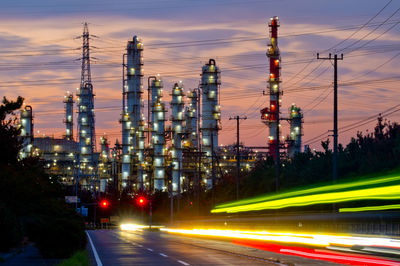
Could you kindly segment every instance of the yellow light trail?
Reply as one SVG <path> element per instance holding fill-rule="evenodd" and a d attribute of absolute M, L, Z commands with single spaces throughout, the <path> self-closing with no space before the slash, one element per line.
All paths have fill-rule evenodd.
<path fill-rule="evenodd" d="M 120 224 L 120 229 L 124 231 L 135 231 L 144 229 L 148 229 L 151 227 L 148 225 L 136 224 L 128 223 L 126 224 Z M 151 228 L 161 228 L 164 226 L 152 225 Z"/>
<path fill-rule="evenodd" d="M 390 205 L 372 206 L 359 207 L 349 208 L 341 208 L 340 207 L 339 212 L 357 212 L 368 211 L 387 210 L 400 209 L 400 204 L 394 204 Z"/>
<path fill-rule="evenodd" d="M 285 243 L 300 244 L 323 247 L 327 247 L 332 245 L 339 246 L 350 247 L 355 245 L 362 246 L 375 246 L 395 248 L 400 248 L 400 240 L 396 239 L 372 237 L 357 237 L 349 235 L 318 234 L 299 234 L 288 232 L 249 231 L 233 230 L 211 229 L 186 229 L 162 228 L 159 230 L 170 233 L 186 235 L 199 236 L 218 237 L 238 239 L 243 239 L 263 241 L 267 241 Z"/>
<path fill-rule="evenodd" d="M 329 191 L 330 192 L 338 190 L 348 189 L 358 187 L 369 186 L 387 183 L 398 181 L 400 181 L 400 176 L 397 172 L 396 174 L 389 175 L 382 177 L 372 179 L 357 181 L 350 182 L 339 184 L 322 186 L 313 188 L 306 189 L 287 192 L 277 194 L 273 195 L 265 195 L 253 198 L 236 201 L 228 203 L 221 204 L 216 206 L 215 209 L 219 209 L 236 206 L 255 203 L 291 197 L 310 194 L 315 193 L 325 192 Z"/>
<path fill-rule="evenodd" d="M 324 204 L 344 202 L 359 200 L 391 200 L 400 199 L 400 185 L 392 185 L 390 186 L 385 186 L 374 188 L 370 188 L 347 191 L 332 192 L 326 193 L 316 194 L 286 198 L 256 203 L 230 207 L 214 209 L 210 212 L 215 213 L 219 213 L 223 212 L 232 213 L 261 210 L 270 209 L 279 209 L 287 207 L 304 206 L 319 204 Z"/>

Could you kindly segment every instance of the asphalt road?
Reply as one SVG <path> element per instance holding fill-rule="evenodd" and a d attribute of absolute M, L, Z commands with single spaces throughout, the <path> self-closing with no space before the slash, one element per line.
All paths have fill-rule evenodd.
<path fill-rule="evenodd" d="M 99 230 L 95 231 L 88 231 L 89 239 L 96 251 L 92 253 L 94 258 L 94 265 L 200 265 L 295 265 L 338 265 L 332 263 L 315 260 L 302 259 L 294 256 L 287 256 L 264 251 L 252 248 L 236 245 L 230 242 L 197 238 L 175 235 L 159 232 L 139 231 L 129 232 L 117 230 Z"/>

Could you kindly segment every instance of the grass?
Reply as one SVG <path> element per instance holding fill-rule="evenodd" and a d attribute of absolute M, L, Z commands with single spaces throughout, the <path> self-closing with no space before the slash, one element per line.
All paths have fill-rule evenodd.
<path fill-rule="evenodd" d="M 88 266 L 90 265 L 88 253 L 86 250 L 82 250 L 77 252 L 71 257 L 63 261 L 58 265 L 60 266 Z"/>

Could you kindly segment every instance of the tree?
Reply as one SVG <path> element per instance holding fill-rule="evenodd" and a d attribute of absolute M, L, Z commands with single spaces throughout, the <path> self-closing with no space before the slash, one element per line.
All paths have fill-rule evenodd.
<path fill-rule="evenodd" d="M 0 145 L 1 149 L 0 156 L 0 164 L 17 164 L 18 160 L 18 153 L 21 147 L 21 141 L 19 137 L 19 129 L 17 126 L 17 119 L 14 113 L 17 110 L 22 106 L 24 100 L 22 97 L 18 97 L 16 101 L 9 101 L 4 97 L 0 106 Z"/>
<path fill-rule="evenodd" d="M 67 257 L 77 250 L 85 247 L 86 241 L 83 219 L 77 215 L 75 210 L 66 204 L 63 200 L 62 186 L 57 179 L 46 174 L 39 159 L 31 157 L 19 160 L 18 155 L 21 148 L 21 142 L 19 135 L 18 121 L 15 112 L 23 105 L 23 97 L 18 97 L 16 101 L 10 101 L 4 98 L 0 107 L 0 228 L 0 235 L 6 237 L 7 241 L 0 241 L 0 250 L 6 250 L 19 244 L 23 236 L 36 243 L 42 255 L 50 257 Z"/>

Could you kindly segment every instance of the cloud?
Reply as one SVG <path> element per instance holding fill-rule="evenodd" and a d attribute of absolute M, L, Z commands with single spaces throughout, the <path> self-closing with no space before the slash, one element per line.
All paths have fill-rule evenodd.
<path fill-rule="evenodd" d="M 34 108 L 36 125 L 44 132 L 62 134 L 63 105 L 62 101 L 65 91 L 72 90 L 80 84 L 80 39 L 73 39 L 81 34 L 83 21 L 88 20 L 90 32 L 100 38 L 91 38 L 92 52 L 92 75 L 95 93 L 96 121 L 98 132 L 109 132 L 112 140 L 118 137 L 120 109 L 104 109 L 104 107 L 121 106 L 121 64 L 126 42 L 136 35 L 143 38 L 145 47 L 144 54 L 145 90 L 147 76 L 160 73 L 165 81 L 164 100 L 168 103 L 170 99 L 169 93 L 175 81 L 183 80 L 186 89 L 198 87 L 201 67 L 209 58 L 215 58 L 222 72 L 221 98 L 223 125 L 221 136 L 224 141 L 235 142 L 228 117 L 243 113 L 249 116 L 244 129 L 249 145 L 266 142 L 268 131 L 259 118 L 259 109 L 269 105 L 268 96 L 262 96 L 262 91 L 267 89 L 268 59 L 265 55 L 268 36 L 267 17 L 278 14 L 281 20 L 279 44 L 282 55 L 282 88 L 284 92 L 282 99 L 283 116 L 291 103 L 295 103 L 306 111 L 305 121 L 323 121 L 318 124 L 304 124 L 305 139 L 319 134 L 331 128 L 332 96 L 326 88 L 311 90 L 310 87 L 322 87 L 332 85 L 333 67 L 328 61 L 322 62 L 316 59 L 316 52 L 327 55 L 326 49 L 347 38 L 360 25 L 369 19 L 383 4 L 376 1 L 347 1 L 343 6 L 327 1 L 249 1 L 244 4 L 239 1 L 210 1 L 191 3 L 174 0 L 169 4 L 163 1 L 150 2 L 139 1 L 136 6 L 129 1 L 120 1 L 111 5 L 106 1 L 88 1 L 84 3 L 74 0 L 58 5 L 53 1 L 23 2 L 26 6 L 9 1 L 2 3 L 1 15 L 8 11 L 14 16 L 3 16 L 0 21 L 0 92 L 8 97 L 24 96 Z M 395 55 L 400 36 L 396 30 L 380 36 L 386 26 L 370 34 L 373 27 L 366 27 L 335 49 L 342 48 L 365 36 L 364 40 L 356 44 L 352 48 L 362 46 L 366 41 L 375 40 L 369 45 L 351 53 L 345 52 L 343 61 L 339 61 L 339 78 L 341 83 L 353 79 L 366 83 L 341 87 L 339 93 L 342 119 L 360 117 L 360 109 L 366 115 L 394 104 L 398 94 L 395 82 L 367 83 L 371 79 L 383 79 L 396 74 L 399 64 L 399 57 L 376 69 Z M 204 42 L 202 46 L 196 41 L 229 39 L 225 41 Z M 391 12 L 384 13 L 375 21 L 382 21 Z M 352 29 L 332 31 L 347 26 Z M 350 11 L 355 5 L 360 8 Z M 349 136 L 340 136 L 344 141 Z M 379 98 L 374 92 L 379 90 Z M 58 110 L 50 115 L 50 110 Z M 285 125 L 283 135 L 288 130 Z M 338 17 L 338 8 L 342 11 Z"/>

